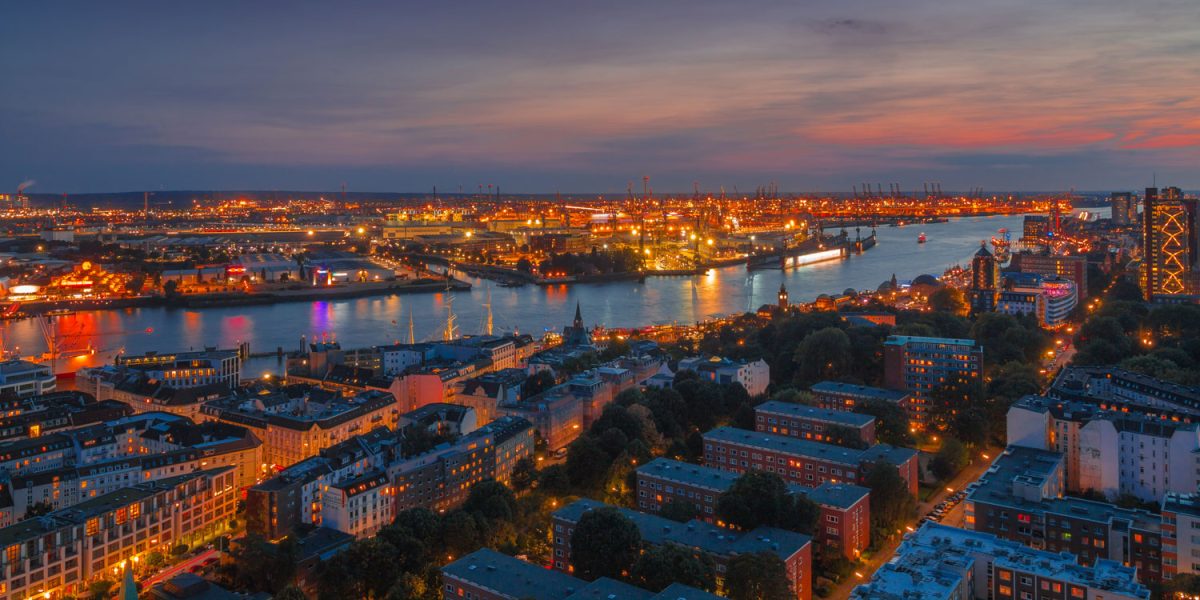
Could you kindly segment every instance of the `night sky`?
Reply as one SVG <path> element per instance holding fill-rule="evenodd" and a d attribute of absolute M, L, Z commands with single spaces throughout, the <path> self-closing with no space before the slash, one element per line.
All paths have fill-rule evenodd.
<path fill-rule="evenodd" d="M 775 180 L 784 191 L 847 191 L 862 180 L 919 189 L 923 181 L 941 181 L 945 190 L 982 186 L 987 190 L 1137 189 L 1151 183 L 1200 188 L 1200 2 L 1127 0 L 964 2 L 916 0 L 802 2 L 670 1 L 595 2 L 494 0 L 487 2 L 10 2 L 0 12 L 0 191 L 35 178 L 34 192 L 88 192 L 171 189 L 334 190 L 344 181 L 350 191 L 453 191 L 493 183 L 510 192 L 620 192 L 646 174 L 657 191 L 753 187 Z"/>

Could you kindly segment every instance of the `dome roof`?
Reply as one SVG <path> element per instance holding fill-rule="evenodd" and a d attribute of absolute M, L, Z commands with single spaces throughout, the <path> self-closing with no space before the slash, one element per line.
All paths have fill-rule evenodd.
<path fill-rule="evenodd" d="M 912 285 L 929 285 L 936 286 L 940 285 L 938 279 L 932 275 L 928 274 L 921 274 L 912 281 Z"/>

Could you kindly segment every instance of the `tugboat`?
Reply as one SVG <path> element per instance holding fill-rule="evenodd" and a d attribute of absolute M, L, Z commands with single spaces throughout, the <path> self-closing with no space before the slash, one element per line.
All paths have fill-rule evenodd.
<path fill-rule="evenodd" d="M 921 232 L 923 233 L 920 233 L 917 239 L 917 244 L 922 244 L 926 243 L 927 239 L 925 233 Z"/>

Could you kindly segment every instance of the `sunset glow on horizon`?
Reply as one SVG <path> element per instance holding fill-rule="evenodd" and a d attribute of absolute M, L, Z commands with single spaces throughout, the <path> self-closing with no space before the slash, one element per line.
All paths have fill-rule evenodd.
<path fill-rule="evenodd" d="M 195 5 L 59 3 L 10 6 L 0 24 L 0 69 L 8 86 L 0 98 L 0 187 L 36 177 L 39 192 L 120 191 L 138 189 L 334 189 L 344 180 L 357 191 L 473 190 L 478 182 L 495 183 L 508 192 L 620 192 L 647 173 L 663 191 L 778 182 L 780 189 L 847 191 L 858 181 L 896 181 L 907 187 L 937 179 L 947 189 L 1038 190 L 1134 188 L 1157 177 L 1195 188 L 1200 180 L 1200 4 L 1193 1 L 960 3 L 918 2 L 693 2 L 373 4 L 207 3 Z"/>

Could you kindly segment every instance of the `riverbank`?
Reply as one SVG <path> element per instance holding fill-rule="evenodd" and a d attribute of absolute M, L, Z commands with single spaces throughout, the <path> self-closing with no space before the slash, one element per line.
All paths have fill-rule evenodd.
<path fill-rule="evenodd" d="M 639 327 L 648 324 L 693 323 L 718 316 L 754 311 L 764 304 L 775 304 L 781 284 L 786 286 L 792 303 L 813 302 L 820 294 L 836 294 L 846 289 L 874 289 L 892 277 L 913 278 L 921 274 L 941 275 L 948 266 L 968 264 L 980 241 L 996 234 L 998 229 L 1020 230 L 1021 217 L 957 218 L 950 223 L 920 226 L 929 238 L 926 244 L 916 244 L 914 228 L 879 228 L 876 248 L 859 256 L 795 268 L 747 272 L 744 259 L 690 277 L 647 277 L 644 283 L 629 281 L 590 285 L 519 286 L 486 285 L 486 281 L 455 271 L 454 277 L 474 286 L 454 293 L 453 312 L 458 329 L 465 334 L 485 332 L 490 311 L 495 332 L 518 331 L 538 336 L 570 323 L 578 303 L 586 324 L 617 328 Z M 407 340 L 410 314 L 418 341 L 440 339 L 449 314 L 446 293 L 380 293 L 367 297 L 278 302 L 270 305 L 211 305 L 197 309 L 149 306 L 110 310 L 82 311 L 61 320 L 61 329 L 75 347 L 89 344 L 98 348 L 124 348 L 128 354 L 168 348 L 183 349 L 246 342 L 260 350 L 294 349 L 300 336 L 334 332 L 345 347 L 364 347 L 379 344 L 381 340 Z M 34 319 L 0 321 L 0 333 L 6 346 L 30 354 L 46 351 L 43 334 Z M 270 370 L 278 368 L 275 357 L 257 359 L 251 369 Z"/>
<path fill-rule="evenodd" d="M 381 295 L 431 293 L 449 291 L 469 291 L 473 286 L 469 283 L 455 279 L 447 281 L 435 280 L 418 280 L 403 283 L 389 282 L 371 282 L 325 287 L 317 287 L 248 294 L 242 293 L 190 295 L 177 298 L 168 304 L 190 308 L 271 304 L 281 302 L 291 302 L 357 298 Z"/>
<path fill-rule="evenodd" d="M 108 299 L 87 300 L 81 299 L 26 302 L 19 303 L 23 316 L 5 320 L 12 320 L 49 313 L 106 310 L 166 306 L 193 308 L 257 305 L 291 302 L 346 299 L 383 295 L 427 293 L 450 291 L 471 291 L 472 284 L 452 278 L 448 284 L 445 280 L 424 279 L 405 282 L 368 282 L 322 287 L 305 287 L 293 290 L 277 290 L 266 292 L 236 292 L 180 295 L 173 298 L 156 295 L 148 295 Z M 12 304 L 0 304 L 0 311 Z"/>

